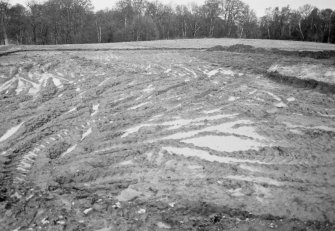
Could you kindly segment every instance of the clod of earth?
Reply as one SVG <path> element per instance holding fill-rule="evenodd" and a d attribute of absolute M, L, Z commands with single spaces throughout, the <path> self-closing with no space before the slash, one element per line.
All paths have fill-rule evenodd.
<path fill-rule="evenodd" d="M 54 159 L 58 158 L 62 153 L 64 153 L 70 146 L 71 145 L 63 141 L 56 143 L 51 146 L 49 147 L 51 148 L 48 148 L 47 152 L 49 156 L 50 159 Z"/>

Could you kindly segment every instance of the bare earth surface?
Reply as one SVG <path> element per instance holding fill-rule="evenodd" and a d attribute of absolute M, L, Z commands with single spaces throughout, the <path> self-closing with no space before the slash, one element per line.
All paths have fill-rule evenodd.
<path fill-rule="evenodd" d="M 334 58 L 316 59 L 276 54 L 243 53 L 219 51 L 145 50 L 101 51 L 50 51 L 21 52 L 0 57 L 0 230 L 246 230 L 335 230 L 335 96 L 332 92 L 335 80 Z M 303 86 L 291 85 L 268 76 L 275 73 L 277 77 L 284 76 L 308 82 Z M 310 85 L 310 79 L 322 85 Z"/>

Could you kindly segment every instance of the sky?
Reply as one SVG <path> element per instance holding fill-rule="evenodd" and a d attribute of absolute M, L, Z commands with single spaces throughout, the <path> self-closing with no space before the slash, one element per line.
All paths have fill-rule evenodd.
<path fill-rule="evenodd" d="M 289 5 L 292 9 L 296 9 L 301 6 L 306 4 L 310 4 L 319 8 L 320 9 L 330 8 L 335 10 L 335 0 L 241 0 L 250 5 L 251 9 L 255 11 L 258 17 L 263 16 L 266 8 L 270 7 L 274 7 L 278 6 L 281 7 Z M 118 0 L 91 0 L 95 10 L 102 10 L 108 8 L 112 8 Z M 188 4 L 195 3 L 199 5 L 203 4 L 206 0 L 157 0 L 160 2 L 166 4 L 171 4 L 172 7 L 178 4 Z M 8 0 L 13 5 L 19 3 L 25 5 L 30 0 Z M 42 0 L 36 0 L 39 2 L 45 2 Z M 151 1 L 156 1 L 154 0 L 148 0 Z"/>

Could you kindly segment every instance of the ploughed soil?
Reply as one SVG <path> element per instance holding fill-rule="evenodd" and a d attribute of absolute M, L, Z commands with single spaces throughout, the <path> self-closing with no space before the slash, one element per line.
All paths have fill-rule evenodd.
<path fill-rule="evenodd" d="M 276 230 L 335 230 L 335 62 L 331 51 L 326 56 L 304 55 L 245 47 L 234 46 L 229 48 L 218 47 L 207 50 L 184 50 L 38 51 L 24 51 L 3 55 L 0 60 L 0 230 L 94 230 L 98 231 L 121 230 L 243 230 L 247 231 Z"/>

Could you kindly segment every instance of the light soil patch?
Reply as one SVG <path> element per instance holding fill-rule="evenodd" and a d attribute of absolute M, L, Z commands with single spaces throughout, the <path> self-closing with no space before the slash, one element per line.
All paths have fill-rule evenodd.
<path fill-rule="evenodd" d="M 92 116 L 94 116 L 98 113 L 100 104 L 95 104 L 95 106 L 94 104 L 92 108 L 93 110 L 93 111 L 91 115 Z"/>
<path fill-rule="evenodd" d="M 277 72 L 282 75 L 287 76 L 293 76 L 302 79 L 312 79 L 332 84 L 335 84 L 335 68 L 331 66 L 320 65 L 306 64 L 303 63 L 301 64 L 286 66 L 279 64 L 274 65 L 269 68 L 268 72 Z"/>
<path fill-rule="evenodd" d="M 6 131 L 7 132 L 0 137 L 0 142 L 3 142 L 15 134 L 21 127 L 24 123 L 24 122 L 21 123 L 13 127 Z"/>
<path fill-rule="evenodd" d="M 267 146 L 261 143 L 254 141 L 255 140 L 244 139 L 234 136 L 219 136 L 209 135 L 207 136 L 197 137 L 189 139 L 182 140 L 182 142 L 187 143 L 189 143 L 199 147 L 206 147 L 217 151 L 224 152 L 246 151 L 249 150 L 259 150 L 260 146 L 261 147 Z"/>
<path fill-rule="evenodd" d="M 216 161 L 220 163 L 254 163 L 265 164 L 267 163 L 256 160 L 239 159 L 235 158 L 227 157 L 223 157 L 209 154 L 207 151 L 205 151 L 197 149 L 186 148 L 170 147 L 164 147 L 161 149 L 171 153 L 179 155 L 182 155 L 186 157 L 196 157 L 207 161 L 214 162 Z M 202 168 L 201 165 L 200 168 Z"/>

